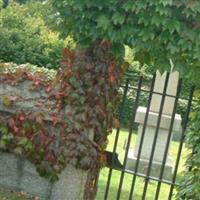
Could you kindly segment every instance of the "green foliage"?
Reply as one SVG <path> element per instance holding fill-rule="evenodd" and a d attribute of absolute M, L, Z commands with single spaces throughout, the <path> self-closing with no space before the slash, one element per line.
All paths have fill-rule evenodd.
<path fill-rule="evenodd" d="M 2 6 L 0 7 L 5 8 L 9 5 L 10 1 L 11 0 L 1 0 L 1 2 L 0 2 Z M 21 4 L 21 3 L 25 3 L 29 0 L 17 0 L 15 1 Z"/>
<path fill-rule="evenodd" d="M 187 134 L 186 139 L 187 146 L 191 152 L 188 157 L 187 160 L 186 164 L 187 168 L 186 172 L 184 173 L 184 177 L 179 188 L 177 196 L 177 199 L 180 200 L 184 199 L 189 200 L 193 199 L 198 200 L 200 199 L 200 133 L 200 104 L 198 101 L 198 103 L 195 107 L 194 112 L 191 113 L 191 129 L 189 133 Z"/>
<path fill-rule="evenodd" d="M 124 105 L 122 105 L 122 101 L 119 105 L 117 110 L 117 114 L 121 113 L 120 112 L 120 109 L 123 109 L 122 114 L 122 116 L 120 120 L 122 127 L 128 128 L 129 126 L 130 128 L 131 118 L 133 113 L 133 109 L 134 109 L 137 92 L 136 88 L 138 83 L 139 77 L 138 75 L 143 75 L 143 79 L 144 83 L 143 87 L 146 88 L 144 87 L 148 88 L 151 82 L 151 78 L 150 75 L 146 75 L 141 74 L 141 71 L 131 71 L 126 75 L 130 78 L 128 79 L 133 79 L 130 83 L 130 88 L 135 88 L 134 90 L 129 88 Z M 182 99 L 188 97 L 189 90 L 190 92 L 191 86 L 189 85 L 183 85 L 181 93 L 181 96 L 178 102 L 176 110 L 176 113 L 180 114 L 183 120 L 186 114 L 187 104 L 188 104 L 187 100 Z M 148 106 L 149 98 L 149 92 L 147 91 L 141 91 L 139 99 L 138 105 L 147 107 Z M 122 100 L 123 92 L 124 92 L 121 88 L 119 91 L 121 98 Z"/>
<path fill-rule="evenodd" d="M 126 100 L 123 106 L 123 108 L 121 104 L 120 104 L 117 111 L 120 113 L 120 109 L 123 109 L 122 113 L 122 117 L 121 118 L 120 123 L 122 127 L 126 128 L 130 127 L 133 113 L 133 111 L 135 103 L 136 95 L 137 91 L 135 90 L 129 90 L 129 93 L 127 95 Z M 139 105 L 142 106 L 147 106 L 149 97 L 149 94 L 144 92 L 143 92 L 140 97 L 139 101 Z M 120 90 L 120 94 L 121 96 L 123 95 Z"/>
<path fill-rule="evenodd" d="M 60 39 L 58 33 L 51 31 L 45 24 L 43 19 L 44 15 L 44 10 L 48 8 L 47 5 L 43 5 L 37 2 L 29 3 L 25 5 L 20 5 L 12 3 L 7 8 L 0 11 L 0 60 L 7 62 L 14 62 L 20 64 L 25 63 L 29 63 L 34 64 L 40 66 L 44 66 L 55 69 L 59 66 L 59 62 L 61 55 L 62 49 L 66 46 L 72 46 L 73 43 L 71 39 L 64 40 Z"/>
<path fill-rule="evenodd" d="M 48 69 L 44 67 L 40 67 L 40 68 L 37 66 L 29 64 L 30 63 L 18 65 L 13 63 L 0 63 L 0 72 L 12 73 L 16 73 L 18 69 L 19 70 L 23 70 L 22 71 L 26 69 L 28 72 L 34 75 L 36 75 L 40 73 L 44 74 L 45 75 L 45 79 L 47 80 L 51 80 L 55 79 L 56 73 L 56 71 L 52 69 Z"/>
<path fill-rule="evenodd" d="M 142 1 L 138 0 L 134 1 L 130 0 L 121 1 L 109 0 L 96 0 L 92 1 L 88 0 L 51 0 L 53 6 L 56 10 L 55 17 L 64 34 L 72 34 L 78 43 L 85 45 L 90 44 L 97 40 L 105 40 L 110 41 L 114 44 L 118 44 L 118 46 L 125 44 L 135 48 L 136 54 L 136 60 L 138 60 L 142 63 L 153 64 L 155 67 L 163 69 L 170 69 L 170 65 L 169 58 L 173 62 L 174 66 L 179 69 L 183 73 L 187 71 L 186 76 L 197 80 L 200 74 L 199 66 L 200 67 L 199 55 L 200 49 L 200 2 L 197 0 L 174 1 L 170 0 L 146 0 Z"/>

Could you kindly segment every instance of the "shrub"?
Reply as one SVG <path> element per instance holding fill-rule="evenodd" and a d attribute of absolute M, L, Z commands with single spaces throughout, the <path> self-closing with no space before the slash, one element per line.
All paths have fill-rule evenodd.
<path fill-rule="evenodd" d="M 189 200 L 199 200 L 200 198 L 200 133 L 200 104 L 198 101 L 198 103 L 195 107 L 194 111 L 191 115 L 191 129 L 189 133 L 187 134 L 186 138 L 186 142 L 187 146 L 191 153 L 189 154 L 187 159 L 186 166 L 187 168 L 185 174 L 184 172 L 184 177 L 180 184 L 177 196 L 177 199 L 180 200 L 184 199 Z"/>
<path fill-rule="evenodd" d="M 50 30 L 46 25 L 41 14 L 40 10 L 44 9 L 40 3 L 36 2 L 32 2 L 25 5 L 21 5 L 12 3 L 5 9 L 2 9 L 0 13 L 0 60 L 7 62 L 13 62 L 19 64 L 25 63 L 29 63 L 40 66 L 44 66 L 50 68 L 56 69 L 58 67 L 62 49 L 66 46 L 70 46 L 73 44 L 71 39 L 64 40 L 59 38 L 59 34 Z"/>

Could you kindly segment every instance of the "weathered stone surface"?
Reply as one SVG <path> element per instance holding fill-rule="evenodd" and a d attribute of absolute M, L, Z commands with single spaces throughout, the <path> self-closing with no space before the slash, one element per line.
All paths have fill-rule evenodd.
<path fill-rule="evenodd" d="M 166 96 L 163 108 L 163 114 L 170 115 L 172 114 L 174 108 L 176 92 L 177 92 L 177 87 L 179 79 L 179 74 L 176 70 L 175 72 L 170 73 L 168 82 L 166 94 L 171 96 Z M 153 91 L 155 92 L 152 96 L 152 102 L 151 100 L 150 110 L 154 112 L 159 112 L 161 103 L 162 95 L 164 91 L 165 82 L 167 74 L 167 72 L 166 72 L 162 74 L 161 75 L 159 71 L 157 71 L 156 76 L 156 78 Z M 160 93 L 161 94 L 156 94 L 156 93 Z"/>
<path fill-rule="evenodd" d="M 164 170 L 163 179 L 167 180 L 171 180 L 172 179 L 173 167 L 173 163 L 171 159 L 169 157 L 166 163 L 165 162 Z M 135 153 L 134 153 L 133 149 L 130 149 L 128 153 L 128 157 L 126 167 L 126 169 L 135 171 L 135 166 L 137 162 L 137 157 L 134 156 Z M 153 160 L 150 173 L 150 176 L 154 178 L 159 178 L 160 176 L 162 166 L 162 162 L 158 162 L 154 160 Z M 149 167 L 149 159 L 144 159 L 142 158 L 139 160 L 138 173 L 144 174 L 142 175 L 147 175 L 147 171 Z"/>
<path fill-rule="evenodd" d="M 145 107 L 139 106 L 141 107 L 138 107 L 135 119 L 135 123 L 136 122 L 140 124 L 144 124 L 147 108 Z M 161 116 L 160 128 L 164 129 L 169 130 L 171 124 L 172 116 L 163 114 Z M 159 113 L 153 112 L 149 112 L 148 116 L 147 125 L 150 126 L 156 127 L 157 125 L 158 120 L 159 116 Z M 173 130 L 174 131 L 180 131 L 181 127 L 181 124 L 182 120 L 181 115 L 177 114 L 176 114 L 174 119 Z"/>
<path fill-rule="evenodd" d="M 13 154 L 8 153 L 0 152 L 0 185 L 7 188 L 14 189 L 19 189 L 20 169 L 20 158 Z"/>
<path fill-rule="evenodd" d="M 19 191 L 24 191 L 31 195 L 40 197 L 41 199 L 52 200 L 83 200 L 85 184 L 86 182 L 88 172 L 83 170 L 78 169 L 68 164 L 64 171 L 61 173 L 59 181 L 53 184 L 45 179 L 40 177 L 37 172 L 35 166 L 28 161 L 14 154 L 10 153 L 0 152 L 0 186 L 5 188 L 14 190 Z"/>
<path fill-rule="evenodd" d="M 166 144 L 167 142 L 168 130 L 164 129 L 159 129 L 159 132 L 156 145 L 155 148 L 154 157 L 154 161 L 162 162 L 164 156 Z M 150 157 L 153 145 L 154 138 L 155 132 L 155 128 L 150 126 L 148 126 L 146 127 L 145 136 L 143 142 L 143 147 L 141 153 L 141 158 L 146 159 L 150 159 Z M 138 131 L 138 136 L 134 154 L 137 157 L 139 149 L 139 146 L 141 142 L 141 138 L 143 127 L 144 126 L 140 125 Z"/>
<path fill-rule="evenodd" d="M 48 106 L 50 103 L 52 103 L 48 100 L 47 95 L 42 87 L 39 87 L 35 89 L 31 89 L 33 83 L 30 81 L 26 81 L 28 80 L 21 82 L 14 86 L 0 83 L 0 109 L 1 111 L 5 111 L 11 113 L 16 113 L 17 110 L 29 110 L 37 112 L 39 111 L 45 113 L 46 109 L 45 107 L 41 108 L 38 108 L 36 105 L 39 100 L 44 100 Z M 4 106 L 3 101 L 4 97 L 12 97 L 16 98 L 16 101 L 14 101 L 12 106 L 8 107 Z"/>
<path fill-rule="evenodd" d="M 69 165 L 68 165 L 65 170 L 64 170 L 60 176 L 60 177 L 59 181 L 55 183 L 52 189 L 52 191 L 51 200 L 83 200 L 84 190 L 86 180 L 88 172 L 82 170 L 76 169 L 73 166 Z"/>
<path fill-rule="evenodd" d="M 48 199 L 51 193 L 51 191 L 52 183 L 49 182 L 45 179 L 39 176 L 34 165 L 29 162 L 30 161 L 25 160 L 24 162 L 24 166 L 20 183 L 20 188 L 22 191 L 26 191 L 28 193 L 34 196 L 38 196 L 43 198 L 47 198 Z"/>

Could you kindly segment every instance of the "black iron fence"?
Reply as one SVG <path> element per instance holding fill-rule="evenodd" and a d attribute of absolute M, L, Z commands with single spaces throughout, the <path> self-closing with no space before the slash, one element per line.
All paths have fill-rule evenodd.
<path fill-rule="evenodd" d="M 194 103 L 193 98 L 194 87 L 187 85 L 180 79 L 175 86 L 175 82 L 170 82 L 170 74 L 167 73 L 164 80 L 162 93 L 155 90 L 156 75 L 146 78 L 127 75 L 120 90 L 121 94 L 121 100 L 119 114 L 120 121 L 123 121 L 126 112 L 131 112 L 128 117 L 125 129 L 119 128 L 111 134 L 109 148 L 107 154 L 110 159 L 108 168 L 104 170 L 103 175 L 99 179 L 99 193 L 97 199 L 112 200 L 112 199 L 133 200 L 149 200 L 153 199 L 158 200 L 173 199 L 176 192 L 175 189 L 182 175 L 184 166 L 185 158 L 188 151 L 184 146 L 184 140 L 185 136 L 189 130 L 189 114 Z M 157 104 L 159 104 L 158 112 L 152 111 L 152 103 L 153 99 L 158 98 Z M 164 112 L 166 106 L 171 102 L 171 114 Z M 169 92 L 169 84 L 174 85 L 175 91 L 173 95 Z M 181 123 L 179 132 L 175 129 L 178 123 Z M 143 109 L 143 118 L 137 114 Z M 174 135 L 178 135 L 177 141 L 173 141 Z M 130 105 L 130 98 L 132 102 L 127 111 L 127 101 Z M 122 139 L 124 144 L 123 149 L 119 147 L 122 143 Z M 172 159 L 169 157 L 171 152 Z M 159 156 L 159 162 L 156 157 Z M 137 148 L 137 152 L 133 151 Z M 137 120 L 136 118 L 142 118 Z"/>

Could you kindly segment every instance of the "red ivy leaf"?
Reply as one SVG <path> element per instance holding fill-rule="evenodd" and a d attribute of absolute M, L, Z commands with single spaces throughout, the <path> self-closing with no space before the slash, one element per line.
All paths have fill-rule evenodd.
<path fill-rule="evenodd" d="M 20 122 L 21 121 L 24 121 L 26 117 L 25 114 L 21 114 L 19 117 Z"/>
<path fill-rule="evenodd" d="M 52 87 L 53 86 L 49 85 L 47 87 L 46 85 L 45 91 L 48 93 L 52 91 Z"/>
<path fill-rule="evenodd" d="M 19 128 L 16 126 L 14 126 L 13 129 L 15 133 L 18 133 L 19 132 Z"/>
<path fill-rule="evenodd" d="M 51 115 L 51 119 L 52 121 L 54 126 L 60 121 L 58 117 L 59 116 L 57 116 L 53 114 Z"/>
<path fill-rule="evenodd" d="M 38 107 L 42 107 L 44 104 L 44 100 L 39 100 L 38 102 L 37 100 L 36 106 Z"/>
<path fill-rule="evenodd" d="M 48 152 L 48 154 L 46 156 L 47 161 L 54 163 L 56 160 L 56 158 L 54 154 L 52 153 L 54 152 Z"/>
<path fill-rule="evenodd" d="M 15 126 L 16 126 L 16 124 L 13 118 L 10 118 L 8 121 L 9 127 L 12 128 Z"/>
<path fill-rule="evenodd" d="M 63 57 L 61 61 L 61 65 L 63 68 L 67 66 L 70 68 L 72 68 L 74 61 L 75 57 L 75 53 L 71 51 L 67 48 L 64 48 L 63 55 Z"/>

